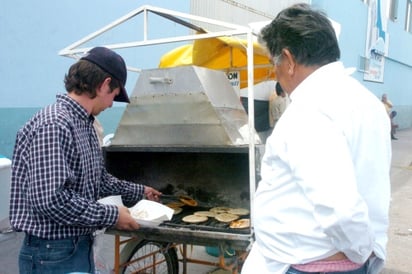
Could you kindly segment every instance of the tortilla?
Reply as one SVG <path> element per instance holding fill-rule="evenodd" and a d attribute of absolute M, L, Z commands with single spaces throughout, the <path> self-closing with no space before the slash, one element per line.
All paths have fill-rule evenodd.
<path fill-rule="evenodd" d="M 188 215 L 182 218 L 183 223 L 184 222 L 191 223 L 199 223 L 204 222 L 208 220 L 208 217 L 204 216 L 190 215 Z"/>
<path fill-rule="evenodd" d="M 166 204 L 167 207 L 168 205 L 168 207 L 173 209 L 182 207 L 183 206 L 185 205 L 181 202 L 174 201 L 176 202 L 171 202 Z"/>
<path fill-rule="evenodd" d="M 226 213 L 222 213 L 217 215 L 216 214 L 215 219 L 221 222 L 227 223 L 235 220 L 239 218 L 239 216 L 234 214 Z"/>
<path fill-rule="evenodd" d="M 249 228 L 250 226 L 250 219 L 248 218 L 244 218 L 246 219 L 241 219 L 233 221 L 230 223 L 229 227 L 235 229 Z"/>
<path fill-rule="evenodd" d="M 179 196 L 179 200 L 186 205 L 194 207 L 198 205 L 197 201 L 192 198 L 191 197 L 182 195 L 183 196 Z"/>
<path fill-rule="evenodd" d="M 198 211 L 194 212 L 194 215 L 199 216 L 214 217 L 218 214 L 215 213 L 210 211 Z"/>
<path fill-rule="evenodd" d="M 234 209 L 230 209 L 227 213 L 234 214 L 234 215 L 238 215 L 242 216 L 247 215 L 250 213 L 248 209 L 242 208 L 232 208 Z"/>
<path fill-rule="evenodd" d="M 211 208 L 210 211 L 215 213 L 218 214 L 222 213 L 226 213 L 232 208 L 226 207 L 213 207 L 215 208 Z"/>

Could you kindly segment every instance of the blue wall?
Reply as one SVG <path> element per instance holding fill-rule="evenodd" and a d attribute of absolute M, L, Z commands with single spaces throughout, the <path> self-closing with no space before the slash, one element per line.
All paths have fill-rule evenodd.
<path fill-rule="evenodd" d="M 387 32 L 389 35 L 389 46 L 388 55 L 385 61 L 384 82 L 382 83 L 367 81 L 363 81 L 363 73 L 358 70 L 352 75 L 373 92 L 379 99 L 383 93 L 387 93 L 389 98 L 394 105 L 394 109 L 399 113 L 394 122 L 398 123 L 400 128 L 412 128 L 412 94 L 411 90 L 412 74 L 412 34 L 408 33 L 404 30 L 407 0 L 398 0 L 398 17 L 395 22 L 388 19 Z M 346 67 L 359 67 L 359 57 L 365 55 L 366 32 L 368 19 L 368 6 L 360 0 L 350 0 L 346 1 L 334 0 L 311 0 L 312 6 L 325 11 L 329 17 L 341 24 L 341 31 L 339 40 L 341 51 L 341 60 Z"/>
<path fill-rule="evenodd" d="M 19 107 L 40 107 L 54 102 L 56 94 L 65 92 L 63 81 L 65 74 L 70 66 L 74 63 L 74 59 L 57 55 L 59 51 L 89 34 L 94 32 L 125 15 L 149 3 L 153 6 L 189 13 L 189 0 L 172 1 L 156 0 L 58 0 L 29 1 L 23 0 L 5 0 L 1 2 L 0 17 L 0 77 L 1 81 L 0 98 L 0 108 Z M 126 59 L 127 65 L 144 69 L 157 67 L 162 55 L 181 44 L 164 44 L 155 46 L 116 50 Z M 143 38 L 143 14 L 141 14 L 84 45 L 89 47 L 105 44 L 136 41 Z M 187 35 L 189 30 L 152 13 L 149 17 L 149 39 L 183 35 Z M 126 88 L 130 94 L 139 75 L 129 70 Z M 115 105 L 124 106 L 124 103 L 115 103 Z"/>

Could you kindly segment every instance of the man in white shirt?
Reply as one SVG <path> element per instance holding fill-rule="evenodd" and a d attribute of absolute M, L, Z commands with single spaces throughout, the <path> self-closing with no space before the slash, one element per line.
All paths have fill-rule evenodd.
<path fill-rule="evenodd" d="M 349 76 L 339 60 L 340 51 L 334 30 L 326 15 L 305 4 L 298 4 L 284 10 L 262 31 L 260 39 L 269 50 L 277 77 L 283 89 L 290 95 L 291 103 L 277 123 L 272 135 L 268 138 L 261 166 L 261 178 L 254 199 L 253 223 L 256 240 L 242 270 L 242 274 L 267 273 L 349 273 L 354 274 L 377 273 L 382 269 L 386 254 L 389 203 L 390 199 L 390 180 L 389 176 L 391 156 L 390 120 L 380 100 L 356 80 Z"/>

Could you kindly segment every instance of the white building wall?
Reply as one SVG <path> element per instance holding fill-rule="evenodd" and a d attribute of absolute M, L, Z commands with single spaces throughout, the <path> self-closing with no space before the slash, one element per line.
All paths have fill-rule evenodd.
<path fill-rule="evenodd" d="M 190 0 L 190 13 L 192 14 L 227 22 L 247 26 L 248 23 L 255 22 L 272 20 L 279 11 L 295 3 L 310 2 L 309 0 L 258 0 L 260 1 L 252 0 Z M 203 28 L 212 31 L 218 31 L 217 27 L 212 25 L 202 25 Z"/>

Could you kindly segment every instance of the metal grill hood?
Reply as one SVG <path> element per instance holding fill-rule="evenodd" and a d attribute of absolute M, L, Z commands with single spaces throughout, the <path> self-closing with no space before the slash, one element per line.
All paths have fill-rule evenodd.
<path fill-rule="evenodd" d="M 110 146 L 237 146 L 249 144 L 248 137 L 249 133 L 248 118 L 238 96 L 228 80 L 224 72 L 209 69 L 195 66 L 185 66 L 162 69 L 145 70 L 141 72 L 130 98 L 131 103 L 127 105 Z M 260 143 L 259 137 L 255 133 L 255 140 Z"/>

